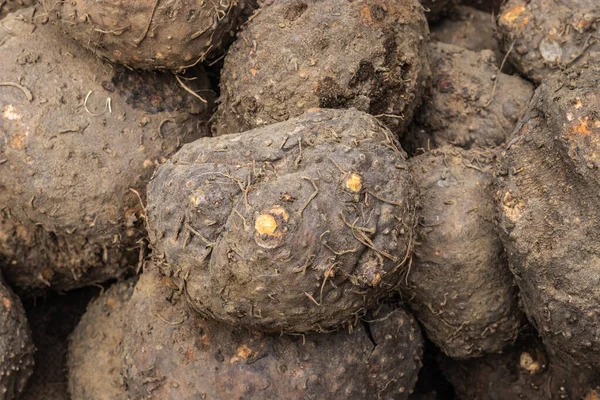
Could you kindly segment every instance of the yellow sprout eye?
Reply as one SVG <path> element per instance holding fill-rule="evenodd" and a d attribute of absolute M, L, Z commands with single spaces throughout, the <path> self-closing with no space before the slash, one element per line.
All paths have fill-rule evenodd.
<path fill-rule="evenodd" d="M 276 219 L 272 215 L 268 214 L 261 214 L 256 218 L 255 225 L 255 230 L 261 235 L 273 235 L 278 227 Z"/>
<path fill-rule="evenodd" d="M 539 372 L 541 367 L 539 362 L 535 361 L 531 355 L 527 352 L 523 352 L 520 357 L 520 366 L 531 374 L 535 374 Z"/>
<path fill-rule="evenodd" d="M 355 173 L 353 173 L 346 179 L 345 184 L 346 188 L 351 191 L 357 193 L 361 191 L 362 189 L 362 177 Z"/>
<path fill-rule="evenodd" d="M 274 205 L 269 210 L 264 210 L 256 217 L 254 225 L 254 239 L 258 245 L 264 248 L 274 248 L 280 245 L 282 242 L 288 229 L 287 225 L 289 218 L 288 212 L 282 207 L 278 205 Z"/>
<path fill-rule="evenodd" d="M 503 14 L 500 18 L 500 23 L 508 26 L 514 28 L 522 28 L 526 26 L 529 21 L 529 17 L 526 15 L 521 18 L 522 14 L 526 11 L 525 5 L 519 4 L 512 7 Z M 517 20 L 520 20 L 520 23 L 517 23 Z"/>
<path fill-rule="evenodd" d="M 505 23 L 510 24 L 514 22 L 525 10 L 525 5 L 521 4 L 519 4 L 512 7 L 508 10 L 501 16 L 501 20 L 507 22 Z"/>

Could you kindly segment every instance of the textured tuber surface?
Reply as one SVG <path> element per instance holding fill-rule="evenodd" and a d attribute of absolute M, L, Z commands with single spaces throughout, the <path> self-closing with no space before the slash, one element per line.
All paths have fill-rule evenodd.
<path fill-rule="evenodd" d="M 69 392 L 73 400 L 127 400 L 121 369 L 121 344 L 123 337 L 123 325 L 128 315 L 126 311 L 127 303 L 132 296 L 135 284 L 134 280 L 116 283 L 89 304 L 86 312 L 69 338 L 68 367 Z"/>
<path fill-rule="evenodd" d="M 168 264 L 167 271 L 179 279 L 193 307 L 203 314 L 234 324 L 267 331 L 320 331 L 356 323 L 358 317 L 398 285 L 411 249 L 416 217 L 416 189 L 401 151 L 391 132 L 372 117 L 356 110 L 315 110 L 297 118 L 239 134 L 199 140 L 186 146 L 157 171 L 148 188 L 148 211 L 150 236 L 156 257 L 160 257 Z"/>
<path fill-rule="evenodd" d="M 474 149 L 467 151 L 447 146 L 415 157 L 410 160 L 412 174 L 419 184 L 421 196 L 420 222 L 413 260 L 405 289 L 410 307 L 414 310 L 415 316 L 421 323 L 429 339 L 448 355 L 455 358 L 465 358 L 476 357 L 489 352 L 498 352 L 516 340 L 522 320 L 522 316 L 517 304 L 517 295 L 500 240 L 494 228 L 494 201 L 492 168 L 495 157 L 494 151 Z"/>
<path fill-rule="evenodd" d="M 52 287 L 61 291 L 120 275 L 126 266 L 136 265 L 142 246 L 139 241 L 145 234 L 141 219 L 143 212 L 141 204 L 133 189 L 144 195 L 145 187 L 155 168 L 184 143 L 205 135 L 209 106 L 185 91 L 171 75 L 155 73 L 133 73 L 120 68 L 112 69 L 70 40 L 66 40 L 48 24 L 35 26 L 28 22 L 33 10 L 29 9 L 18 15 L 7 17 L 0 22 L 0 122 L 0 266 L 8 281 L 24 290 Z M 198 89 L 208 89 L 208 82 L 201 77 L 186 84 Z"/>
<path fill-rule="evenodd" d="M 597 22 L 600 17 L 600 3 L 596 0 L 507 0 L 503 5 L 498 20 L 498 24 L 504 50 L 507 52 L 513 47 L 509 55 L 509 59 L 516 69 L 537 84 L 553 72 L 573 65 L 596 64 L 600 63 L 600 47 L 599 43 L 600 26 Z"/>
<path fill-rule="evenodd" d="M 567 362 L 598 367 L 600 363 L 600 311 L 597 306 L 600 299 L 600 203 L 598 195 L 600 184 L 600 95 L 597 89 L 600 82 L 600 66 L 570 69 L 544 82 L 537 90 L 526 114 L 517 127 L 507 148 L 496 195 L 501 229 L 511 268 L 519 285 L 524 309 L 542 337 L 550 353 Z"/>
<path fill-rule="evenodd" d="M 123 340 L 123 370 L 129 397 L 135 399 L 198 399 L 265 400 L 288 399 L 324 400 L 335 399 L 407 399 L 415 384 L 421 364 L 422 340 L 417 324 L 402 310 L 384 306 L 368 317 L 369 322 L 352 333 L 313 334 L 289 336 L 262 334 L 198 318 L 188 305 L 171 280 L 152 270 L 145 270 L 127 307 Z M 95 339 L 98 347 L 107 346 L 101 340 Z"/>
<path fill-rule="evenodd" d="M 431 149 L 448 144 L 468 149 L 473 146 L 492 147 L 504 143 L 509 136 L 522 113 L 525 109 L 533 91 L 532 85 L 517 76 L 511 76 L 501 73 L 496 65 L 496 60 L 491 50 L 485 50 L 477 53 L 449 44 L 435 42 L 430 45 L 431 63 L 434 74 L 430 92 L 403 141 L 408 151 L 415 152 L 418 148 Z"/>
<path fill-rule="evenodd" d="M 417 0 L 350 1 L 346 0 L 290 0 L 277 2 L 263 8 L 238 36 L 228 53 L 221 76 L 221 101 L 213 128 L 216 135 L 241 132 L 294 117 L 313 107 L 334 108 L 354 108 L 379 116 L 394 132 L 401 134 L 413 115 L 429 82 L 430 74 L 426 44 L 430 33 L 422 9 Z"/>
<path fill-rule="evenodd" d="M 77 0 L 69 1 L 41 0 L 44 10 L 52 20 L 58 23 L 61 30 L 98 55 L 113 62 L 125 65 L 131 68 L 150 69 L 171 69 L 178 70 L 186 68 L 224 51 L 224 46 L 229 42 L 240 21 L 239 15 L 246 5 L 244 0 L 224 0 L 216 1 L 194 0 Z"/>
<path fill-rule="evenodd" d="M 32 340 L 30 330 L 21 301 L 5 284 L 0 275 L 0 400 L 13 400 L 22 392 L 33 371 L 34 362 L 33 355 L 35 349 Z"/>

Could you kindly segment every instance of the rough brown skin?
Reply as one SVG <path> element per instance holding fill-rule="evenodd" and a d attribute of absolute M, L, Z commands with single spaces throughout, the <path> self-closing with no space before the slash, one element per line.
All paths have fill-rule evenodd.
<path fill-rule="evenodd" d="M 15 12 L 15 11 L 23 8 L 30 7 L 36 1 L 32 0 L 0 0 L 0 19 L 4 18 L 10 13 Z"/>
<path fill-rule="evenodd" d="M 549 358 L 540 342 L 534 338 L 522 339 L 515 345 L 502 354 L 489 354 L 477 359 L 460 361 L 451 359 L 447 357 L 440 357 L 440 365 L 445 375 L 454 386 L 458 400 L 510 400 L 514 399 L 525 400 L 599 400 L 595 388 L 600 381 L 597 373 L 589 369 L 581 370 L 575 369 L 571 366 L 562 365 Z"/>
<path fill-rule="evenodd" d="M 517 70 L 534 82 L 539 83 L 550 74 L 556 71 L 573 65 L 596 64 L 600 61 L 600 46 L 598 38 L 600 34 L 600 24 L 595 23 L 600 17 L 600 4 L 595 0 L 507 0 L 503 5 L 497 21 L 504 51 L 508 52 L 511 46 L 515 47 L 509 56 L 509 60 Z"/>
<path fill-rule="evenodd" d="M 182 70 L 223 52 L 225 44 L 229 43 L 240 21 L 239 15 L 245 6 L 245 0 L 227 0 L 217 1 L 195 0 L 142 0 L 133 2 L 129 0 L 79 0 L 59 2 L 55 0 L 41 0 L 44 10 L 50 16 L 51 20 L 57 22 L 61 30 L 98 55 L 113 62 L 125 65 L 131 68 Z"/>
<path fill-rule="evenodd" d="M 127 303 L 132 296 L 135 284 L 135 279 L 116 283 L 89 304 L 86 312 L 70 337 L 68 359 L 69 391 L 72 400 L 127 400 L 123 379 L 121 375 L 121 342 L 123 338 L 123 328 L 124 320 L 128 315 L 126 311 Z"/>
<path fill-rule="evenodd" d="M 496 154 L 492 151 L 474 149 L 467 151 L 447 146 L 410 159 L 411 171 L 420 188 L 421 204 L 417 241 L 405 291 L 409 304 L 430 340 L 449 356 L 456 358 L 469 358 L 492 352 L 498 352 L 516 340 L 522 320 L 522 314 L 518 308 L 516 288 L 509 270 L 501 242 L 494 228 L 493 176 L 491 172 Z"/>
<path fill-rule="evenodd" d="M 452 12 L 456 6 L 457 0 L 420 0 L 425 12 L 427 19 L 430 23 L 435 22 L 441 19 Z"/>
<path fill-rule="evenodd" d="M 67 388 L 67 340 L 69 335 L 75 328 L 79 320 L 85 311 L 87 303 L 100 292 L 100 287 L 91 286 L 63 293 L 48 292 L 42 297 L 26 300 L 24 306 L 31 329 L 33 342 L 37 350 L 34 355 L 35 365 L 32 375 L 18 400 L 72 400 Z"/>
<path fill-rule="evenodd" d="M 0 267 L 10 281 L 24 290 L 52 287 L 60 291 L 113 277 L 130 265 L 136 265 L 143 242 L 138 241 L 145 236 L 140 199 L 130 189 L 137 190 L 143 197 L 146 184 L 155 168 L 184 143 L 205 135 L 210 104 L 205 104 L 184 90 L 171 74 L 135 73 L 108 66 L 70 40 L 66 40 L 48 24 L 35 27 L 26 21 L 32 16 L 30 8 L 16 16 L 3 19 L 0 23 L 0 67 L 2 73 L 0 87 Z M 187 81 L 187 85 L 201 90 L 202 95 L 211 100 L 208 82 L 201 76 L 197 81 Z"/>
<path fill-rule="evenodd" d="M 538 88 L 526 114 L 515 130 L 506 152 L 496 194 L 500 227 L 512 270 L 519 286 L 525 311 L 542 336 L 549 351 L 565 361 L 583 365 L 600 365 L 600 344 L 599 340 L 600 315 L 596 309 L 600 296 L 600 288 L 596 271 L 600 267 L 599 212 L 598 188 L 600 183 L 598 156 L 600 149 L 600 116 L 600 97 L 597 90 L 600 79 L 600 66 L 586 68 L 577 68 L 554 76 Z"/>
<path fill-rule="evenodd" d="M 346 399 L 407 399 L 415 384 L 421 364 L 422 340 L 418 326 L 410 316 L 400 309 L 382 306 L 378 312 L 368 316 L 370 322 L 351 333 L 343 331 L 330 334 L 313 334 L 289 336 L 262 334 L 200 318 L 189 308 L 183 296 L 169 278 L 162 276 L 155 270 L 145 270 L 127 307 L 123 340 L 123 372 L 129 396 L 133 400 L 150 399 L 175 399 L 188 400 L 199 399 L 264 400 L 287 399 L 321 400 Z"/>
<path fill-rule="evenodd" d="M 444 19 L 438 23 L 430 26 L 431 32 L 431 40 L 451 44 L 471 51 L 478 52 L 485 50 L 492 50 L 496 59 L 496 64 L 499 68 L 504 58 L 504 53 L 501 51 L 499 42 L 495 37 L 496 24 L 494 16 L 495 15 L 466 6 L 458 6 L 449 17 Z M 509 63 L 506 62 L 502 72 L 508 73 L 510 67 Z"/>
<path fill-rule="evenodd" d="M 216 135 L 241 132 L 297 116 L 312 107 L 335 108 L 355 108 L 379 116 L 394 132 L 401 134 L 413 115 L 429 82 L 430 74 L 427 54 L 428 28 L 422 9 L 417 0 L 329 0 L 284 0 L 265 7 L 252 19 L 229 50 L 221 76 L 221 99 L 213 129 Z"/>
<path fill-rule="evenodd" d="M 34 362 L 33 355 L 35 349 L 32 341 L 30 329 L 20 300 L 6 285 L 4 281 L 0 275 L 0 400 L 13 400 L 22 392 L 33 371 Z"/>
<path fill-rule="evenodd" d="M 410 152 L 414 153 L 418 149 L 432 149 L 448 144 L 468 149 L 473 146 L 492 147 L 504 143 L 509 136 L 531 97 L 533 89 L 531 84 L 516 76 L 510 76 L 499 72 L 493 52 L 486 50 L 477 53 L 448 44 L 435 42 L 430 45 L 430 54 L 432 69 L 434 73 L 432 86 L 430 92 L 403 141 L 403 146 Z M 498 82 L 494 91 L 495 78 Z"/>
<path fill-rule="evenodd" d="M 186 146 L 157 171 L 148 188 L 148 212 L 150 236 L 155 255 L 170 265 L 165 271 L 182 280 L 192 305 L 201 313 L 230 323 L 267 331 L 321 331 L 356 323 L 358 317 L 399 284 L 411 248 L 416 218 L 416 189 L 401 151 L 391 132 L 372 117 L 356 110 L 314 110 L 291 120 L 240 134 L 200 140 Z"/>

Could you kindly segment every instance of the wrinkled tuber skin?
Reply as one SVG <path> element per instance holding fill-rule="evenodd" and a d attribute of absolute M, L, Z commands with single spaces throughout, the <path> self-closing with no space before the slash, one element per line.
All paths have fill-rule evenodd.
<path fill-rule="evenodd" d="M 0 19 L 4 18 L 9 14 L 18 10 L 29 7 L 34 4 L 34 0 L 4 0 L 0 2 Z"/>
<path fill-rule="evenodd" d="M 415 384 L 421 364 L 422 340 L 417 324 L 405 311 L 385 306 L 369 317 L 368 327 L 359 327 L 352 333 L 342 331 L 330 334 L 284 335 L 258 333 L 220 323 L 209 319 L 201 319 L 189 308 L 183 296 L 169 278 L 147 269 L 141 276 L 127 308 L 123 338 L 123 373 L 130 399 L 205 399 L 258 400 L 293 399 L 317 400 L 342 399 L 407 399 Z"/>
<path fill-rule="evenodd" d="M 600 62 L 600 46 L 597 39 L 600 34 L 600 26 L 597 22 L 600 17 L 600 3 L 596 0 L 507 0 L 503 5 L 497 21 L 504 51 L 508 52 L 513 46 L 508 58 L 515 68 L 535 83 L 539 83 L 551 73 L 572 65 L 596 64 Z"/>
<path fill-rule="evenodd" d="M 485 50 L 489 50 L 493 51 L 497 66 L 500 67 L 505 55 L 500 49 L 500 45 L 495 36 L 496 23 L 493 15 L 489 13 L 466 6 L 459 6 L 455 10 L 449 17 L 430 27 L 431 31 L 431 40 L 454 45 L 471 51 L 478 52 Z M 506 73 L 509 69 L 509 63 L 506 63 L 502 71 Z"/>
<path fill-rule="evenodd" d="M 0 400 L 13 400 L 22 392 L 33 371 L 34 360 L 33 355 L 35 349 L 32 340 L 30 330 L 23 307 L 20 300 L 6 285 L 0 275 Z"/>
<path fill-rule="evenodd" d="M 522 339 L 514 346 L 508 349 L 502 354 L 489 354 L 482 357 L 470 360 L 453 360 L 447 357 L 440 356 L 440 366 L 444 374 L 452 384 L 458 400 L 506 400 L 510 399 L 531 400 L 597 400 L 595 388 L 600 381 L 597 373 L 590 369 L 579 370 L 570 366 L 562 365 L 549 358 L 542 346 L 535 338 Z"/>
<path fill-rule="evenodd" d="M 79 0 L 69 1 L 41 0 L 43 7 L 53 21 L 57 23 L 62 31 L 99 56 L 119 64 L 138 69 L 166 69 L 179 70 L 187 68 L 223 52 L 241 21 L 240 14 L 246 5 L 244 0 L 224 0 L 216 1 L 194 0 Z"/>
<path fill-rule="evenodd" d="M 150 238 L 156 255 L 170 265 L 165 270 L 182 280 L 192 306 L 204 315 L 234 324 L 265 331 L 286 332 L 321 331 L 355 323 L 358 317 L 384 296 L 393 293 L 401 278 L 410 250 L 416 218 L 416 189 L 404 157 L 390 131 L 369 115 L 353 110 L 316 110 L 287 121 L 235 135 L 204 139 L 185 146 L 156 172 L 148 188 L 148 211 Z"/>
<path fill-rule="evenodd" d="M 9 281 L 24 290 L 52 287 L 64 290 L 113 277 L 138 261 L 141 244 L 137 242 L 145 235 L 141 217 L 143 213 L 141 202 L 132 189 L 143 195 L 154 168 L 185 143 L 206 135 L 209 106 L 185 91 L 171 75 L 155 73 L 134 73 L 121 68 L 112 69 L 72 41 L 66 40 L 48 24 L 34 26 L 27 22 L 33 9 L 28 9 L 15 16 L 0 21 L 0 69 L 2 73 L 0 89 L 0 266 Z M 201 75 L 198 80 L 187 83 L 206 89 L 210 86 Z"/>
<path fill-rule="evenodd" d="M 421 100 L 430 78 L 426 44 L 430 34 L 422 9 L 417 0 L 350 1 L 346 0 L 285 0 L 266 6 L 248 23 L 228 52 L 221 75 L 221 99 L 213 130 L 216 135 L 237 133 L 294 117 L 313 107 L 334 108 L 355 108 L 379 116 L 394 132 L 401 134 Z"/>
<path fill-rule="evenodd" d="M 473 149 L 468 151 L 448 146 L 410 159 L 411 171 L 420 188 L 421 198 L 420 221 L 413 259 L 405 290 L 410 305 L 429 338 L 448 355 L 455 358 L 479 357 L 482 353 L 498 352 L 516 340 L 523 316 L 518 308 L 516 289 L 504 255 L 502 244 L 494 228 L 494 200 L 492 167 L 495 159 L 494 151 Z"/>
<path fill-rule="evenodd" d="M 545 81 L 537 90 L 526 114 L 517 127 L 507 148 L 496 195 L 499 212 L 499 224 L 513 274 L 519 287 L 525 311 L 543 338 L 548 349 L 566 362 L 585 365 L 600 366 L 600 310 L 596 307 L 600 300 L 600 276 L 596 273 L 600 265 L 600 202 L 598 196 L 600 185 L 599 163 L 600 145 L 600 95 L 597 88 L 600 83 L 600 66 L 568 70 Z"/>
<path fill-rule="evenodd" d="M 430 54 L 432 69 L 434 73 L 431 89 L 403 142 L 409 152 L 415 152 L 417 148 L 432 149 L 448 144 L 468 149 L 473 146 L 492 147 L 502 144 L 506 141 L 527 105 L 533 91 L 531 84 L 517 76 L 511 76 L 501 73 L 496 65 L 496 59 L 491 51 L 485 50 L 477 53 L 449 44 L 435 42 L 430 45 Z M 494 79 L 499 81 L 494 91 Z"/>
<path fill-rule="evenodd" d="M 441 19 L 452 12 L 456 6 L 457 0 L 419 0 L 425 11 L 425 15 L 430 23 L 435 22 Z"/>
<path fill-rule="evenodd" d="M 69 390 L 72 400 L 128 400 L 121 372 L 121 344 L 123 337 L 123 324 L 127 315 L 126 310 L 127 303 L 132 296 L 136 280 L 129 280 L 114 284 L 107 290 L 89 304 L 86 312 L 69 339 L 68 367 L 69 383 Z"/>

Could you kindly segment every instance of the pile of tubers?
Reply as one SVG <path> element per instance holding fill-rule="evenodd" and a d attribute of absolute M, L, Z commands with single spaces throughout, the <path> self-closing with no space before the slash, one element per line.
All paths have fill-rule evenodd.
<path fill-rule="evenodd" d="M 600 5 L 591 0 L 472 1 L 448 0 L 124 0 L 5 1 L 0 4 L 0 400 L 283 399 L 598 399 L 600 388 L 600 206 L 596 192 L 600 187 Z"/>

